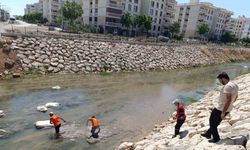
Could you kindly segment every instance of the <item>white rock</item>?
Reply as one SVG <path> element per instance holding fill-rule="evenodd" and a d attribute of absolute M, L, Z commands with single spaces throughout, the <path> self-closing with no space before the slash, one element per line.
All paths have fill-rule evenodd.
<path fill-rule="evenodd" d="M 3 129 L 0 129 L 0 137 L 2 137 L 6 135 L 7 133 L 7 131 Z"/>
<path fill-rule="evenodd" d="M 2 110 L 0 110 L 0 118 L 4 117 L 5 115 L 4 111 Z"/>
<path fill-rule="evenodd" d="M 43 121 L 39 121 L 35 122 L 35 126 L 37 129 L 48 128 L 54 127 L 54 125 L 52 124 L 50 124 L 50 120 L 45 120 Z"/>
<path fill-rule="evenodd" d="M 46 103 L 45 106 L 48 108 L 55 107 L 59 107 L 60 104 L 56 102 L 48 102 L 50 103 Z"/>
<path fill-rule="evenodd" d="M 134 144 L 130 142 L 125 142 L 121 144 L 118 148 L 118 150 L 129 150 L 133 148 Z"/>
<path fill-rule="evenodd" d="M 43 105 L 41 106 L 37 106 L 37 111 L 44 112 L 48 111 L 47 110 L 47 107 Z"/>
<path fill-rule="evenodd" d="M 51 88 L 55 90 L 60 90 L 62 88 L 59 86 L 55 86 Z"/>
<path fill-rule="evenodd" d="M 156 145 L 152 144 L 152 145 L 147 146 L 144 150 L 156 150 Z"/>

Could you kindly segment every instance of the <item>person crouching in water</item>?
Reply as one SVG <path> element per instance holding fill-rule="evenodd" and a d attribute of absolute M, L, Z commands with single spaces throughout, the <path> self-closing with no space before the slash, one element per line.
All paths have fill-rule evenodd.
<path fill-rule="evenodd" d="M 98 135 L 100 131 L 100 125 L 99 121 L 94 117 L 96 116 L 93 116 L 88 119 L 87 124 L 87 126 L 89 121 L 90 121 L 92 125 L 91 134 L 92 135 L 88 138 L 94 137 L 92 138 L 97 138 L 100 136 Z"/>
<path fill-rule="evenodd" d="M 174 118 L 175 120 L 176 118 L 177 122 L 175 126 L 175 133 L 172 138 L 175 138 L 178 134 L 179 136 L 181 126 L 182 126 L 186 119 L 185 110 L 182 104 L 181 105 L 178 99 L 175 99 L 173 102 L 173 104 L 177 107 L 176 110 L 176 114 Z"/>
<path fill-rule="evenodd" d="M 64 119 L 56 115 L 52 112 L 49 113 L 50 117 L 50 124 L 54 124 L 56 137 L 59 137 L 60 135 L 60 130 L 61 124 L 60 119 L 64 121 L 65 123 L 66 121 Z"/>

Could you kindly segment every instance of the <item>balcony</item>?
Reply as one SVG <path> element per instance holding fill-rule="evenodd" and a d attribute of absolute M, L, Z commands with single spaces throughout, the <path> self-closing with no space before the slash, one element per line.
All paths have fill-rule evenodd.
<path fill-rule="evenodd" d="M 107 8 L 108 7 L 119 9 L 123 9 L 123 6 L 120 4 L 112 3 L 108 2 L 107 4 Z"/>
<path fill-rule="evenodd" d="M 107 16 L 110 17 L 115 17 L 119 18 L 122 17 L 122 14 L 115 13 L 107 12 Z"/>
<path fill-rule="evenodd" d="M 121 23 L 107 22 L 106 21 L 106 26 L 117 27 L 122 27 Z"/>

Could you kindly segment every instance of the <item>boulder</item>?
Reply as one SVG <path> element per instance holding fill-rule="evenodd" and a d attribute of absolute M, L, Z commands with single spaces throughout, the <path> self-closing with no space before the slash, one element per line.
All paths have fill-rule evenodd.
<path fill-rule="evenodd" d="M 21 74 L 19 73 L 13 73 L 12 77 L 13 75 L 13 78 L 20 78 L 21 76 Z"/>
<path fill-rule="evenodd" d="M 60 106 L 60 104 L 56 102 L 48 102 L 50 103 L 46 103 L 45 105 L 47 108 L 58 107 Z"/>
<path fill-rule="evenodd" d="M 43 106 L 37 106 L 37 111 L 44 112 L 46 112 L 48 110 L 46 106 L 42 105 Z"/>
<path fill-rule="evenodd" d="M 53 86 L 55 87 L 51 87 L 51 89 L 56 90 L 60 90 L 62 88 L 59 86 Z"/>
<path fill-rule="evenodd" d="M 121 144 L 118 148 L 118 150 L 133 150 L 134 144 L 134 143 L 129 142 L 125 142 Z"/>
<path fill-rule="evenodd" d="M 0 110 L 0 118 L 4 117 L 5 115 L 4 111 L 2 110 Z"/>
<path fill-rule="evenodd" d="M 8 54 L 10 53 L 11 49 L 10 45 L 6 44 L 4 44 L 3 49 L 3 53 Z"/>
<path fill-rule="evenodd" d="M 8 59 L 4 64 L 5 65 L 5 69 L 12 69 L 14 67 L 15 63 L 13 60 Z"/>
<path fill-rule="evenodd" d="M 50 124 L 50 120 L 46 120 L 42 121 L 38 121 L 34 123 L 36 124 L 34 124 L 37 129 L 48 128 L 54 127 L 54 125 L 52 124 Z"/>
<path fill-rule="evenodd" d="M 7 133 L 7 131 L 3 129 L 0 129 L 0 138 L 6 135 Z"/>

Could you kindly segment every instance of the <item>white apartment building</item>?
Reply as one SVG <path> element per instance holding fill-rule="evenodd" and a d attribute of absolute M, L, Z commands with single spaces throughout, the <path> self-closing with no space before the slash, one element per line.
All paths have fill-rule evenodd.
<path fill-rule="evenodd" d="M 0 8 L 0 21 L 6 21 L 10 18 L 10 14 L 7 10 Z"/>
<path fill-rule="evenodd" d="M 152 25 L 150 32 L 153 36 L 157 36 L 161 34 L 172 22 L 173 16 L 174 18 L 174 13 L 176 2 L 175 0 L 143 0 L 141 7 L 141 14 L 145 14 L 151 16 L 153 20 Z"/>
<path fill-rule="evenodd" d="M 84 10 L 83 17 L 83 21 L 85 25 L 88 25 L 96 27 L 100 27 L 101 31 L 102 32 L 107 33 L 122 32 L 121 29 L 122 26 L 120 22 L 121 22 L 121 18 L 125 9 L 130 12 L 133 11 L 136 5 L 131 2 L 130 5 L 126 5 L 125 0 L 83 0 L 83 12 Z M 138 1 L 136 0 L 132 0 L 136 2 Z"/>
<path fill-rule="evenodd" d="M 25 13 L 25 14 L 36 13 L 34 12 L 43 13 L 43 0 L 39 0 L 39 2 L 37 3 L 31 4 L 27 4 L 25 10 L 24 9 Z"/>
<path fill-rule="evenodd" d="M 203 23 L 209 24 L 208 25 L 210 30 L 209 32 L 209 36 L 213 38 L 219 39 L 224 32 L 226 25 L 226 24 L 230 19 L 231 15 L 233 15 L 233 12 L 220 8 L 214 6 L 213 4 L 204 2 L 199 2 L 199 0 L 191 0 L 189 3 L 181 4 L 177 6 L 176 7 L 174 22 L 180 22 L 181 24 L 180 32 L 187 38 L 192 38 L 200 36 L 197 32 L 199 26 Z"/>
<path fill-rule="evenodd" d="M 249 37 L 250 39 L 250 18 L 246 18 L 245 16 L 240 16 L 236 18 L 231 18 L 229 22 L 227 23 L 226 27 L 226 31 L 228 31 L 234 34 L 238 38 L 245 38 Z"/>
<path fill-rule="evenodd" d="M 60 11 L 61 7 L 63 6 L 64 0 L 42 0 L 43 2 L 43 17 L 48 19 L 49 23 L 55 23 L 57 17 L 62 15 L 62 13 Z"/>
<path fill-rule="evenodd" d="M 122 3 L 123 9 L 123 13 L 127 13 L 128 12 L 135 15 L 140 15 L 141 9 L 141 2 L 143 1 L 139 0 L 123 0 Z"/>

